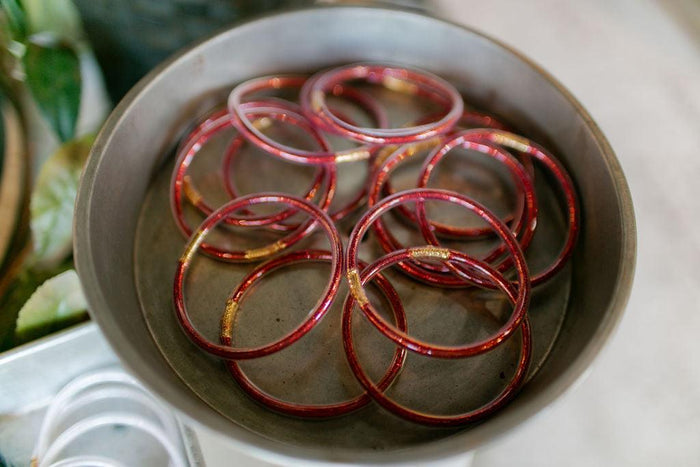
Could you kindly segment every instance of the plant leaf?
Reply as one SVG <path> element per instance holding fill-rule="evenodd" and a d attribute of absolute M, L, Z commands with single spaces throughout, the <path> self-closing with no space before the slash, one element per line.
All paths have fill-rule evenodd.
<path fill-rule="evenodd" d="M 82 27 L 79 12 L 71 0 L 21 0 L 26 14 L 26 21 L 29 34 L 51 32 L 57 37 L 63 40 L 67 40 L 74 44 L 78 42 L 82 35 Z"/>
<path fill-rule="evenodd" d="M 22 7 L 17 0 L 0 0 L 0 5 L 4 11 L 13 39 L 18 41 L 22 41 L 26 38 L 27 32 L 26 15 Z"/>
<path fill-rule="evenodd" d="M 62 44 L 45 44 L 29 43 L 23 59 L 27 84 L 40 110 L 58 136 L 61 141 L 65 142 L 73 138 L 79 111 L 81 92 L 81 78 L 79 58 L 74 49 Z"/>
<path fill-rule="evenodd" d="M 0 298 L 0 352 L 12 347 L 15 343 L 14 335 L 17 318 L 20 310 L 38 287 L 45 281 L 50 278 L 73 267 L 72 259 L 60 264 L 58 268 L 50 271 L 43 271 L 28 269 L 23 270 L 13 278 L 5 292 Z"/>
<path fill-rule="evenodd" d="M 30 263 L 32 267 L 45 270 L 53 268 L 70 254 L 72 246 L 72 222 L 75 202 L 81 171 L 94 139 L 92 134 L 80 139 L 64 144 L 44 163 L 39 173 L 30 201 L 30 223 L 33 245 L 33 253 Z"/>
<path fill-rule="evenodd" d="M 81 288 L 80 282 L 75 270 L 70 269 L 45 281 L 30 297 L 19 312 L 15 333 L 17 340 L 22 342 L 40 337 L 68 324 L 83 320 L 87 309 L 87 304 Z"/>

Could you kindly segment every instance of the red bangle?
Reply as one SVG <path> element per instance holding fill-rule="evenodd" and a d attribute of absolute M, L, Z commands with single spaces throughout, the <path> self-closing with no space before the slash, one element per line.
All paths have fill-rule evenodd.
<path fill-rule="evenodd" d="M 457 415 L 432 415 L 405 407 L 390 399 L 382 388 L 374 384 L 362 368 L 355 350 L 352 333 L 352 314 L 355 302 L 362 303 L 365 297 L 353 295 L 348 296 L 344 305 L 342 323 L 343 342 L 350 367 L 358 380 L 370 396 L 384 408 L 399 417 L 424 425 L 446 427 L 456 426 L 479 420 L 501 408 L 512 398 L 523 383 L 527 374 L 532 352 L 531 333 L 528 319 L 525 314 L 520 324 L 521 334 L 521 350 L 517 368 L 511 380 L 500 394 L 485 405 L 471 411 Z M 384 269 L 392 265 L 419 257 L 434 259 L 436 248 L 419 247 L 396 251 L 382 258 L 363 270 L 357 277 L 356 287 L 360 289 Z M 513 286 L 497 271 L 485 263 L 471 258 L 461 253 L 444 249 L 438 249 L 448 252 L 450 261 L 459 261 L 479 271 L 480 275 L 487 277 L 499 288 L 506 293 L 512 304 L 517 303 L 516 293 Z"/>
<path fill-rule="evenodd" d="M 195 156 L 207 141 L 217 133 L 232 126 L 227 110 L 223 109 L 215 112 L 193 130 L 179 149 L 176 161 L 176 166 L 171 183 L 171 200 L 175 217 L 179 227 L 186 237 L 192 232 L 184 219 L 180 201 L 183 193 L 190 203 L 206 216 L 214 211 L 206 202 L 186 174 L 187 170 Z M 258 122 L 264 122 L 270 118 L 291 123 L 302 128 L 314 137 L 317 143 L 322 147 L 328 147 L 328 143 L 304 117 L 294 112 L 294 104 L 281 101 L 269 101 L 250 102 L 245 105 L 245 111 L 252 114 L 260 107 L 277 109 L 273 112 L 261 113 L 262 117 Z M 247 217 L 241 225 L 252 226 L 267 226 L 274 230 L 289 231 L 299 226 L 289 226 L 277 223 L 296 214 L 293 210 L 285 210 L 276 214 L 271 215 Z M 321 166 L 317 171 L 312 186 L 303 197 L 310 201 L 316 196 L 318 189 L 322 187 L 324 179 L 329 168 Z M 227 149 L 227 154 L 233 150 L 237 151 L 245 142 L 244 138 L 239 135 L 233 139 Z M 327 185 L 324 198 L 332 192 Z M 323 198 L 321 202 L 330 204 L 330 200 Z M 247 210 L 243 210 L 240 214 L 252 214 Z"/>
<path fill-rule="evenodd" d="M 230 359 L 226 364 L 231 374 L 245 392 L 256 401 L 274 410 L 288 415 L 312 418 L 332 417 L 346 414 L 363 407 L 372 400 L 365 391 L 358 396 L 346 401 L 328 404 L 303 404 L 287 402 L 270 395 L 253 383 L 243 371 L 238 363 Z M 331 252 L 316 250 L 304 250 L 286 254 L 260 265 L 248 275 L 231 294 L 229 300 L 234 300 L 240 304 L 248 290 L 270 272 L 285 266 L 306 261 L 329 262 L 332 258 Z M 389 281 L 379 274 L 376 278 L 376 284 L 391 306 L 394 318 L 400 330 L 406 330 L 406 317 L 399 297 Z M 377 385 L 382 391 L 388 389 L 400 372 L 405 360 L 406 350 L 397 346 L 388 370 Z M 232 345 L 232 316 L 225 314 L 221 321 L 221 344 L 228 346 Z"/>
<path fill-rule="evenodd" d="M 178 262 L 174 281 L 173 296 L 177 318 L 188 337 L 198 346 L 210 354 L 227 359 L 247 359 L 256 358 L 271 354 L 289 346 L 310 331 L 327 312 L 338 290 L 342 274 L 342 245 L 337 231 L 331 219 L 322 210 L 303 199 L 288 195 L 276 193 L 265 193 L 241 197 L 227 203 L 218 209 L 201 224 L 190 238 Z M 189 318 L 184 297 L 184 283 L 189 266 L 198 248 L 202 247 L 205 236 L 225 218 L 239 212 L 242 207 L 269 203 L 283 204 L 308 214 L 312 217 L 310 224 L 313 229 L 317 224 L 325 231 L 331 246 L 331 266 L 332 272 L 327 286 L 317 305 L 299 326 L 275 342 L 254 348 L 234 348 L 212 342 L 199 332 Z M 252 250 L 255 257 L 250 260 L 269 256 L 285 246 Z M 226 313 L 234 315 L 239 305 L 234 300 L 229 300 L 226 305 Z"/>
<path fill-rule="evenodd" d="M 537 223 L 537 205 L 533 182 L 522 164 L 514 157 L 506 151 L 501 150 L 497 147 L 484 141 L 471 141 L 469 132 L 465 131 L 452 136 L 450 140 L 444 143 L 430 154 L 425 160 L 418 177 L 417 188 L 425 188 L 433 171 L 439 162 L 455 147 L 462 147 L 480 152 L 494 158 L 506 166 L 513 176 L 516 186 L 523 195 L 525 206 L 524 211 L 522 205 L 518 206 L 516 222 L 511 228 L 516 237 L 520 235 L 519 244 L 524 251 L 532 240 Z M 415 208 L 419 226 L 428 243 L 435 246 L 440 246 L 431 225 L 427 219 L 423 202 L 417 202 Z M 446 263 L 449 270 L 466 279 L 485 287 L 493 288 L 489 281 L 482 281 L 468 274 L 461 274 L 461 270 L 450 263 Z M 501 245 L 492 250 L 482 259 L 486 262 L 492 262 L 502 256 L 506 251 L 505 245 Z M 498 270 L 503 271 L 510 265 L 504 261 Z"/>
<path fill-rule="evenodd" d="M 351 293 L 364 313 L 382 333 L 396 343 L 420 354 L 444 358 L 458 358 L 480 354 L 494 348 L 510 336 L 521 323 L 526 314 L 529 303 L 531 287 L 529 274 L 523 253 L 513 235 L 501 221 L 480 204 L 463 195 L 445 190 L 429 189 L 415 189 L 401 192 L 384 199 L 369 210 L 358 222 L 350 236 L 346 253 L 347 277 Z M 456 204 L 470 210 L 486 221 L 506 245 L 516 265 L 518 292 L 513 311 L 508 321 L 494 334 L 478 342 L 457 346 L 444 346 L 426 343 L 410 336 L 394 327 L 380 316 L 367 298 L 358 279 L 358 253 L 360 242 L 369 228 L 380 216 L 398 205 L 410 202 L 422 202 L 431 200 L 440 201 Z M 426 257 L 446 263 L 451 262 L 453 257 L 462 263 L 468 261 L 460 257 L 466 255 L 444 248 L 429 246 L 410 249 L 409 261 L 399 261 L 398 265 L 409 265 L 418 259 Z M 472 279 L 484 280 L 481 270 L 470 268 Z M 486 275 L 486 281 L 494 286 L 493 282 L 489 281 Z"/>
<path fill-rule="evenodd" d="M 525 226 L 528 215 L 536 218 L 537 209 L 534 196 L 534 190 L 530 177 L 519 162 L 508 153 L 495 147 L 485 145 L 473 147 L 491 157 L 494 157 L 506 164 L 516 183 L 524 194 L 523 201 L 525 209 L 518 213 L 521 220 L 515 225 L 520 227 Z M 432 285 L 444 287 L 463 287 L 473 284 L 474 281 L 467 281 L 464 277 L 451 272 L 452 266 L 434 265 L 423 262 L 403 262 L 398 265 L 402 271 L 408 275 L 421 281 Z M 382 187 L 394 169 L 402 162 L 416 153 L 416 146 L 405 145 L 401 147 L 388 157 L 373 174 L 368 202 L 370 208 L 379 202 Z M 403 247 L 388 229 L 380 217 L 372 226 L 380 245 L 386 253 Z M 485 261 L 495 260 L 504 251 L 496 249 L 489 253 Z M 478 277 L 474 277 L 476 283 L 488 286 L 488 283 L 479 281 Z M 439 153 L 439 146 L 432 154 Z M 525 246 L 530 239 L 523 237 L 526 241 Z M 521 234 L 515 229 L 516 234 Z"/>
<path fill-rule="evenodd" d="M 472 109 L 465 109 L 460 120 L 457 125 L 460 129 L 477 128 L 490 128 L 504 130 L 508 131 L 509 127 L 490 114 Z"/>
<path fill-rule="evenodd" d="M 472 109 L 465 109 L 454 131 L 459 131 L 470 128 L 491 128 L 495 129 L 508 130 L 508 127 L 489 114 Z M 488 227 L 456 228 L 439 222 L 431 221 L 430 224 L 436 235 L 440 237 L 449 238 L 467 238 L 480 239 L 493 233 Z M 398 206 L 396 212 L 399 218 L 411 224 L 417 224 L 418 221 L 413 210 L 409 209 L 405 206 Z M 530 175 L 534 180 L 534 169 L 530 157 L 524 157 L 520 161 Z M 382 188 L 384 196 L 389 196 L 395 192 L 390 181 L 387 177 Z M 511 224 L 516 216 L 510 213 L 501 218 L 507 224 Z M 517 192 L 518 199 L 516 204 L 524 203 L 522 196 L 522 192 Z M 429 115 L 426 119 L 419 122 L 430 121 L 435 118 L 435 115 Z"/>
<path fill-rule="evenodd" d="M 237 192 L 231 173 L 232 164 L 235 157 L 239 150 L 246 141 L 241 135 L 232 140 L 225 150 L 221 170 L 224 188 L 230 199 L 234 199 L 240 196 Z M 298 224 L 286 224 L 280 221 L 287 219 L 296 213 L 291 209 L 287 209 L 279 213 L 271 216 L 253 216 L 246 218 L 251 220 L 259 219 L 260 225 L 272 230 L 283 232 L 288 232 L 298 228 Z M 323 187 L 323 183 L 327 166 L 319 165 L 316 169 L 312 185 L 303 198 L 312 201 Z M 241 210 L 242 214 L 250 215 L 253 213 L 249 210 Z M 226 119 L 230 122 L 230 118 L 226 112 Z M 274 219 L 274 223 L 269 222 Z"/>
<path fill-rule="evenodd" d="M 374 64 L 357 64 L 335 68 L 319 73 L 306 85 L 306 89 L 302 91 L 301 102 L 304 110 L 311 119 L 320 124 L 327 130 L 353 140 L 373 144 L 400 144 L 425 140 L 447 132 L 452 129 L 462 115 L 463 102 L 459 93 L 450 83 L 428 72 Z M 449 111 L 439 120 L 426 124 L 400 128 L 369 128 L 356 126 L 342 120 L 330 111 L 326 103 L 326 93 L 347 80 L 365 79 L 369 82 L 382 85 L 386 88 L 414 95 L 430 94 L 438 97 L 434 99 L 449 103 Z"/>
<path fill-rule="evenodd" d="M 268 137 L 258 130 L 246 116 L 242 108 L 242 99 L 249 94 L 265 90 L 302 86 L 308 78 L 301 76 L 273 76 L 269 77 L 256 78 L 237 85 L 230 94 L 228 100 L 228 107 L 233 123 L 240 132 L 251 142 L 267 152 L 281 158 L 302 164 L 327 164 L 363 160 L 367 160 L 376 148 L 366 145 L 346 150 L 338 151 L 325 150 L 317 151 L 309 151 L 291 147 L 278 142 Z M 365 101 L 361 93 L 354 91 L 348 87 L 342 87 L 344 95 L 353 95 L 356 101 L 362 102 L 365 108 L 377 107 L 371 112 L 377 111 L 379 115 L 385 115 L 371 99 Z M 387 124 L 383 116 L 381 124 Z"/>
<path fill-rule="evenodd" d="M 531 279 L 533 286 L 541 284 L 549 279 L 562 269 L 573 252 L 580 226 L 578 202 L 573 183 L 565 168 L 554 156 L 541 146 L 521 136 L 501 130 L 476 129 L 466 131 L 462 134 L 471 140 L 489 142 L 516 150 L 526 155 L 532 156 L 546 168 L 556 180 L 563 194 L 566 206 L 566 214 L 568 227 L 564 244 L 556 258 L 549 266 L 542 271 L 532 275 Z M 429 244 L 438 245 L 437 239 L 429 229 L 423 226 L 422 233 Z M 499 270 L 504 271 L 512 265 L 511 260 L 508 258 L 499 266 Z"/>
<path fill-rule="evenodd" d="M 268 256 L 254 256 L 259 252 L 266 251 L 266 248 L 273 248 L 273 253 L 284 247 L 292 245 L 300 240 L 313 229 L 313 221 L 311 220 L 299 226 L 293 231 L 277 242 L 264 248 L 257 249 L 252 253 L 248 251 L 234 251 L 221 248 L 205 243 L 201 245 L 202 250 L 210 256 L 226 261 L 248 261 L 252 258 L 261 259 Z M 191 235 L 192 229 L 185 220 L 182 203 L 182 194 L 186 187 L 185 180 L 186 170 L 195 154 L 198 147 L 195 141 L 190 150 L 185 151 L 180 155 L 184 159 L 178 162 L 177 169 L 173 174 L 170 191 L 171 208 L 178 227 L 185 236 Z M 257 227 L 267 225 L 290 212 L 296 214 L 296 210 L 288 209 L 271 216 L 245 217 L 241 216 L 235 217 L 231 216 L 224 220 L 228 225 L 243 227 Z M 267 103 L 268 107 L 258 107 L 256 102 L 244 104 L 244 112 L 256 113 L 292 122 L 297 115 L 280 107 L 275 103 Z M 324 174 L 324 186 L 328 188 L 323 193 L 320 206 L 321 210 L 327 210 L 335 193 L 336 181 L 336 168 L 332 166 L 326 166 Z"/>
<path fill-rule="evenodd" d="M 343 97 L 359 105 L 372 119 L 379 128 L 388 126 L 386 111 L 370 96 L 346 86 L 338 86 L 333 91 L 336 96 Z M 222 164 L 222 171 L 224 175 L 224 187 L 231 198 L 237 198 L 239 194 L 232 177 L 229 176 L 231 165 L 240 145 L 236 145 L 236 140 L 227 149 Z M 365 201 L 368 189 L 366 182 L 355 196 L 345 205 L 329 213 L 333 221 L 339 221 L 357 209 Z M 287 231 L 295 229 L 296 225 L 280 224 L 272 226 L 277 230 Z M 322 174 L 319 173 L 316 178 L 314 189 L 320 187 Z M 335 112 L 343 120 L 353 123 L 352 119 L 341 113 Z M 313 199 L 314 193 L 310 191 L 307 195 L 307 199 Z M 329 146 L 323 149 L 330 150 Z M 370 171 L 368 168 L 368 180 Z"/>

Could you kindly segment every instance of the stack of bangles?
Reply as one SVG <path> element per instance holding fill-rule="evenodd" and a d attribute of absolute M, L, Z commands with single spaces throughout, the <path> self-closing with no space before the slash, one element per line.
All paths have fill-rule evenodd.
<path fill-rule="evenodd" d="M 461 94 L 448 82 L 426 71 L 364 62 L 326 70 L 309 77 L 288 75 L 255 78 L 238 85 L 230 92 L 227 107 L 213 112 L 197 125 L 180 143 L 170 186 L 170 204 L 177 227 L 188 240 L 177 266 L 173 292 L 176 316 L 188 338 L 206 352 L 224 360 L 231 375 L 249 397 L 277 412 L 299 417 L 323 418 L 342 415 L 358 410 L 373 401 L 395 415 L 419 424 L 446 427 L 478 421 L 506 404 L 522 386 L 528 373 L 533 348 L 528 313 L 532 288 L 547 281 L 560 271 L 572 254 L 579 229 L 579 207 L 573 183 L 562 164 L 544 147 L 510 131 L 492 116 L 465 107 Z M 242 370 L 238 361 L 259 358 L 289 347 L 312 330 L 328 312 L 344 279 L 350 291 L 343 301 L 341 336 L 349 367 L 364 391 L 354 399 L 326 405 L 295 403 L 279 399 L 260 389 Z M 400 379 L 408 351 L 438 359 L 462 359 L 484 354 L 503 344 L 515 334 L 519 334 L 520 352 L 516 369 L 504 387 L 488 403 L 467 412 L 453 415 L 429 414 L 401 405 L 386 395 L 391 385 Z M 393 266 L 412 279 L 433 287 L 494 289 L 503 292 L 512 306 L 512 313 L 497 331 L 476 342 L 449 346 L 426 342 L 410 335 L 403 301 L 383 272 Z M 278 340 L 258 347 L 235 347 L 233 333 L 240 304 L 271 271 L 307 262 L 330 263 L 331 275 L 321 298 L 301 323 Z M 500 218 L 485 206 L 458 192 L 427 187 L 437 166 L 454 147 L 474 151 L 501 164 L 513 182 L 515 197 L 512 212 Z M 189 268 L 198 250 L 219 261 L 259 263 L 229 294 L 220 318 L 220 342 L 212 342 L 196 329 L 188 314 L 185 297 L 185 283 Z M 245 145 L 253 145 L 276 159 L 315 167 L 313 182 L 302 197 L 276 192 L 240 195 L 231 177 L 234 159 Z M 545 170 L 560 196 L 567 228 L 557 256 L 547 267 L 531 274 L 524 255 L 536 232 L 538 207 L 534 181 L 534 167 Z M 206 202 L 187 171 L 208 140 L 225 130 L 234 133 L 221 156 L 222 184 L 230 201 L 216 209 Z M 352 314 L 357 307 L 370 323 L 396 346 L 393 357 L 381 379 L 373 381 L 359 362 L 352 330 Z M 370 88 L 384 88 L 383 93 L 400 93 L 438 108 L 410 125 L 391 126 L 382 102 Z M 337 164 L 356 161 L 367 165 L 367 178 L 348 204 L 331 212 L 338 179 Z M 206 240 L 208 233 L 215 229 L 225 235 L 235 234 L 231 227 L 262 230 L 280 237 L 269 245 L 245 250 L 234 250 Z M 456 206 L 482 219 L 484 227 L 460 227 L 428 219 L 425 203 Z M 298 149 L 271 138 L 266 130 L 281 123 L 290 124 L 310 137 L 316 149 Z M 414 188 L 396 192 L 388 180 L 397 167 L 415 157 L 424 157 Z M 381 216 L 390 211 L 424 238 L 423 246 L 403 246 Z M 441 240 L 475 241 L 487 238 L 496 246 L 479 257 L 439 245 Z M 369 264 L 360 260 L 357 250 L 370 229 L 384 255 Z M 328 102 L 330 97 L 353 105 L 372 121 L 373 127 L 363 127 Z M 391 306 L 391 322 L 383 317 L 370 300 L 364 288 L 371 282 Z M 329 250 L 303 249 L 298 244 L 320 229 L 330 244 Z M 353 214 L 358 217 L 344 249 L 336 224 Z M 206 218 L 196 229 L 185 219 L 185 206 L 199 210 Z M 327 136 L 344 139 L 354 144 L 350 149 L 334 150 Z M 292 90 L 299 102 L 267 96 Z M 276 206 L 272 214 L 259 214 L 262 206 Z"/>

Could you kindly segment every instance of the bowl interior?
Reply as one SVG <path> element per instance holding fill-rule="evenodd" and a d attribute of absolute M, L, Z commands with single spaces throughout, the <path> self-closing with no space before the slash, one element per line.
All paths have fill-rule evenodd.
<path fill-rule="evenodd" d="M 384 462 L 442 457 L 472 448 L 518 424 L 552 401 L 581 375 L 617 323 L 629 291 L 634 257 L 634 224 L 627 186 L 611 150 L 584 110 L 552 79 L 517 54 L 476 33 L 436 19 L 412 13 L 370 8 L 326 8 L 281 14 L 249 22 L 214 37 L 175 58 L 141 82 L 116 109 L 97 140 L 80 188 L 75 229 L 77 263 L 92 313 L 125 365 L 156 393 L 191 418 L 264 455 L 301 459 Z M 456 430 L 431 430 L 403 423 L 372 407 L 361 414 L 320 423 L 298 420 L 268 412 L 237 392 L 220 362 L 208 358 L 186 340 L 173 318 L 169 292 L 175 264 L 184 242 L 175 231 L 167 206 L 167 185 L 174 146 L 194 118 L 219 101 L 233 84 L 252 77 L 282 72 L 305 72 L 356 61 L 387 61 L 427 69 L 456 84 L 471 103 L 504 117 L 516 128 L 552 150 L 568 168 L 580 195 L 583 225 L 573 261 L 552 286 L 546 286 L 536 294 L 540 339 L 532 378 L 512 403 L 483 423 Z M 209 308 L 221 309 L 215 297 L 200 296 L 202 315 Z M 483 367 L 490 370 L 508 360 L 507 349 L 496 361 L 482 360 Z M 204 262 L 199 268 L 216 278 L 218 266 Z M 327 269 L 308 269 L 306 279 L 321 276 Z M 411 400 L 411 392 L 433 390 L 414 384 L 405 396 Z M 280 290 L 300 288 L 291 280 L 285 280 Z M 549 230 L 555 235 L 562 227 L 556 218 Z M 233 285 L 236 275 L 218 279 Z M 552 247 L 540 241 L 542 250 Z M 474 368 L 461 368 L 465 375 Z"/>

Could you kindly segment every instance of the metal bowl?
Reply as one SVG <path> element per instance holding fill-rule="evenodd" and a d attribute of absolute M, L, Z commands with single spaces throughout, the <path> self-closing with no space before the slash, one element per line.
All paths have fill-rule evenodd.
<path fill-rule="evenodd" d="M 466 28 L 416 13 L 363 7 L 333 7 L 284 13 L 247 22 L 203 42 L 171 59 L 140 82 L 116 108 L 98 137 L 81 182 L 75 222 L 75 249 L 77 266 L 93 316 L 122 361 L 144 384 L 192 420 L 226 436 L 250 453 L 281 463 L 319 461 L 387 463 L 405 461 L 419 462 L 447 457 L 473 449 L 527 420 L 571 387 L 584 373 L 612 333 L 621 316 L 630 291 L 634 269 L 636 234 L 631 199 L 622 171 L 608 143 L 581 105 L 547 73 L 509 48 Z M 484 422 L 454 430 L 435 430 L 409 425 L 369 407 L 360 415 L 322 422 L 297 420 L 265 411 L 232 387 L 220 361 L 206 357 L 186 340 L 174 320 L 169 292 L 175 261 L 183 242 L 174 229 L 162 189 L 174 145 L 195 116 L 208 105 L 221 99 L 233 84 L 251 77 L 281 72 L 312 71 L 334 65 L 359 61 L 389 61 L 427 69 L 457 84 L 471 102 L 507 118 L 516 128 L 552 149 L 569 170 L 580 195 L 583 225 L 573 259 L 563 281 L 566 293 L 544 309 L 557 311 L 536 333 L 548 335 L 532 377 L 513 402 Z"/>

